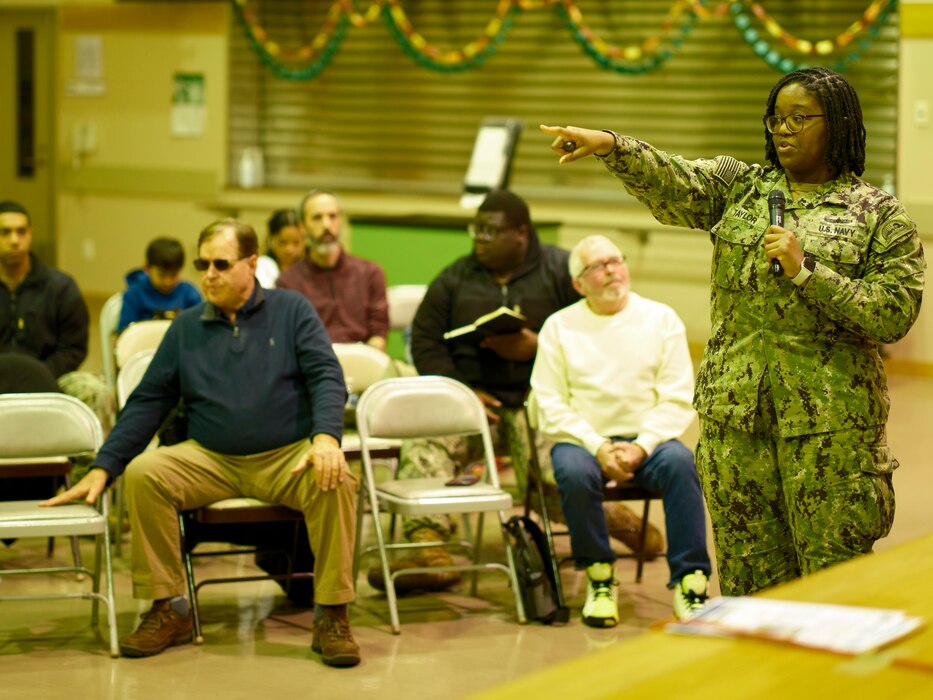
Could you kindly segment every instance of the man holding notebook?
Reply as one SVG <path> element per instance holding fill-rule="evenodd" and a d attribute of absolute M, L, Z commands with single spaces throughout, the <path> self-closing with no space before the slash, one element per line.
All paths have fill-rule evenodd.
<path fill-rule="evenodd" d="M 568 271 L 568 251 L 540 242 L 525 202 L 512 192 L 502 190 L 489 193 L 468 229 L 474 250 L 445 268 L 431 284 L 412 324 L 412 359 L 419 374 L 452 377 L 472 387 L 485 406 L 497 443 L 507 447 L 520 488 L 524 489 L 529 448 L 522 409 L 537 348 L 537 332 L 549 315 L 579 299 Z M 467 439 L 415 441 L 404 446 L 399 471 L 401 479 L 463 472 L 482 452 Z M 439 572 L 430 574 L 399 576 L 395 582 L 399 594 L 415 589 L 440 590 L 459 581 L 459 573 Z M 412 541 L 445 541 L 450 535 L 448 524 L 429 518 L 406 520 L 403 533 Z M 439 566 L 451 563 L 448 553 L 440 547 L 418 550 L 418 554 L 404 561 L 405 566 Z M 492 313 L 496 318 L 489 326 L 505 322 L 507 331 L 516 326 L 512 332 L 490 334 L 476 320 Z M 375 567 L 369 574 L 370 585 L 384 590 L 381 568 Z"/>

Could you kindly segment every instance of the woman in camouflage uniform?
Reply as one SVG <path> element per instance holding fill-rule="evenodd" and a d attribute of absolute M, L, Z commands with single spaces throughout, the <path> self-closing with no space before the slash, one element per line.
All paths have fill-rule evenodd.
<path fill-rule="evenodd" d="M 607 131 L 542 126 L 563 164 L 594 154 L 660 222 L 709 231 L 714 248 L 711 275 L 711 334 L 698 372 L 695 405 L 702 424 L 696 459 L 713 525 L 722 593 L 729 595 L 747 594 L 871 551 L 874 541 L 888 534 L 894 515 L 893 471 L 898 465 L 887 445 L 885 429 L 890 401 L 879 347 L 903 338 L 919 315 L 925 266 L 916 226 L 893 196 L 859 179 L 864 168 L 865 132 L 857 94 L 843 76 L 818 66 L 785 74 L 770 91 L 764 119 L 766 166 L 748 165 L 728 156 L 693 161 L 664 153 L 639 140 Z M 769 195 L 778 189 L 787 194 L 784 225 L 769 225 Z"/>

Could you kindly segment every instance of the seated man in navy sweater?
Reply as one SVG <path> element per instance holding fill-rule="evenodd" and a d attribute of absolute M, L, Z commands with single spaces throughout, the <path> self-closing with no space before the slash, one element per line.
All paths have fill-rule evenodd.
<path fill-rule="evenodd" d="M 329 666 L 353 666 L 360 662 L 360 651 L 350 632 L 346 605 L 355 598 L 352 574 L 357 480 L 349 471 L 340 445 L 346 392 L 343 374 L 321 321 L 309 301 L 291 291 L 262 289 L 255 281 L 258 241 L 251 226 L 228 218 L 208 226 L 199 236 L 197 266 L 207 301 L 181 313 L 174 321 L 87 476 L 65 493 L 45 503 L 54 505 L 79 499 L 95 502 L 109 480 L 125 471 L 127 501 L 133 533 L 132 570 L 134 597 L 155 600 L 136 632 L 121 640 L 120 649 L 125 656 L 149 656 L 192 639 L 192 626 L 180 550 L 177 513 L 233 496 L 250 496 L 303 511 L 315 556 L 315 613 L 312 646 Z M 143 451 L 165 417 L 182 398 L 188 409 L 188 439 L 175 445 Z"/>

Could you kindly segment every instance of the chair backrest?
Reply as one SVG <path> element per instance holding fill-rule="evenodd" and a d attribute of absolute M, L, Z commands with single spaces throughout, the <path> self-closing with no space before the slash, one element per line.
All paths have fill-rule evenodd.
<path fill-rule="evenodd" d="M 370 386 L 378 381 L 387 377 L 392 372 L 392 359 L 388 354 L 371 346 L 360 343 L 334 343 L 333 348 L 342 368 L 349 391 L 355 394 L 360 394 Z"/>
<path fill-rule="evenodd" d="M 122 307 L 122 292 L 118 292 L 107 299 L 101 310 L 99 320 L 99 327 L 101 346 L 103 375 L 107 386 L 112 388 L 115 384 L 116 378 L 116 371 L 114 359 L 113 336 L 117 333 Z"/>
<path fill-rule="evenodd" d="M 478 434 L 489 428 L 482 404 L 472 389 L 453 379 L 437 376 L 387 378 L 368 388 L 361 397 L 357 409 L 357 419 L 361 436 L 391 439 Z"/>
<path fill-rule="evenodd" d="M 412 324 L 416 312 L 427 290 L 427 285 L 419 284 L 408 284 L 404 285 L 395 285 L 387 287 L 387 297 L 390 328 L 394 330 L 404 330 Z"/>
<path fill-rule="evenodd" d="M 63 457 L 97 452 L 103 441 L 101 425 L 95 413 L 79 400 L 67 395 L 58 393 L 33 393 L 29 394 L 0 394 L 0 460 L 7 460 Z"/>
<path fill-rule="evenodd" d="M 132 356 L 144 350 L 157 349 L 172 320 L 159 319 L 136 322 L 129 325 L 117 339 L 115 350 L 116 366 L 119 370 Z"/>
<path fill-rule="evenodd" d="M 120 369 L 117 376 L 117 395 L 118 407 L 121 411 L 130 395 L 139 383 L 147 370 L 155 353 L 155 349 L 148 349 L 137 353 L 128 359 Z"/>
<path fill-rule="evenodd" d="M 383 439 L 430 438 L 448 436 L 481 434 L 484 450 L 485 480 L 494 486 L 499 486 L 489 425 L 483 404 L 473 390 L 461 382 L 445 377 L 428 375 L 424 376 L 388 378 L 377 382 L 363 392 L 356 409 L 356 420 L 363 453 L 363 461 L 367 479 L 372 479 L 368 445 L 371 438 Z"/>

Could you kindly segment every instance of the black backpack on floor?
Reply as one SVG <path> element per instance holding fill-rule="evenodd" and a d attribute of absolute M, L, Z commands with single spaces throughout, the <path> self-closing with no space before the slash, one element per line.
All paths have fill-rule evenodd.
<path fill-rule="evenodd" d="M 518 578 L 527 618 L 548 624 L 565 623 L 569 620 L 569 609 L 560 605 L 555 582 L 553 578 L 555 569 L 544 533 L 530 517 L 515 515 L 508 520 L 505 527 L 511 539 Z"/>

